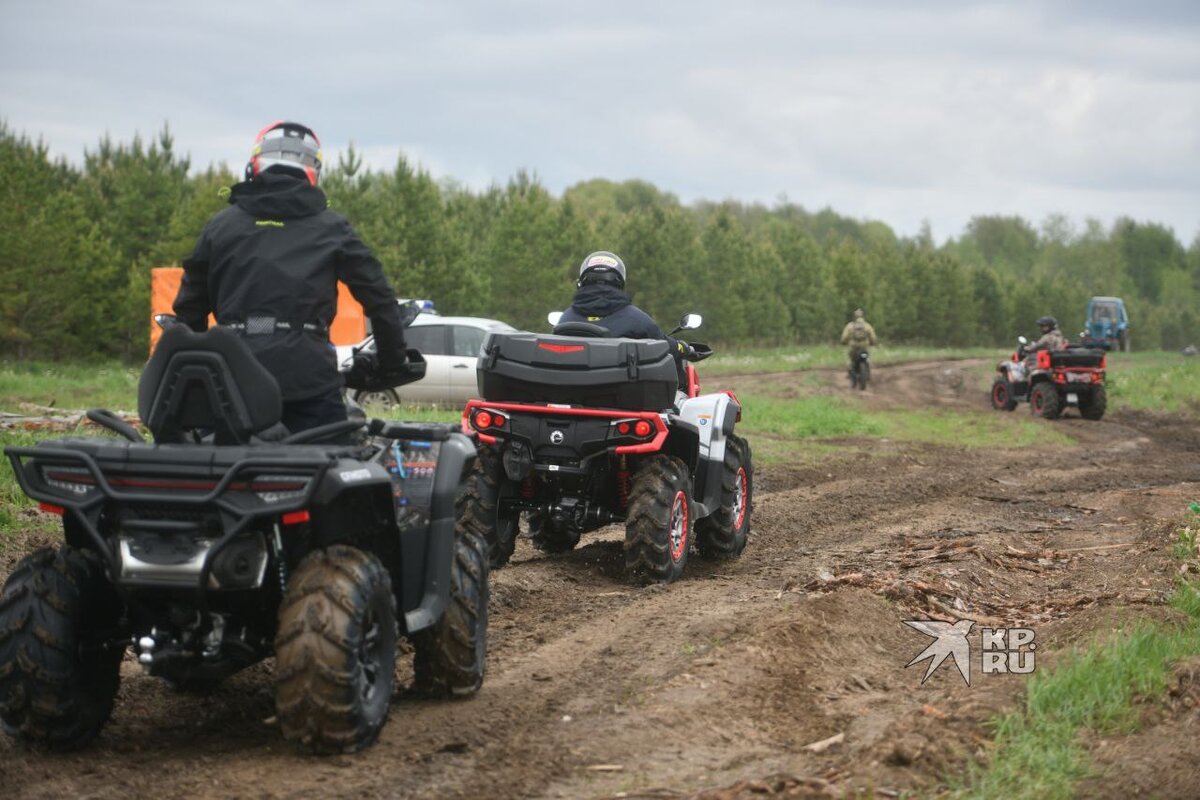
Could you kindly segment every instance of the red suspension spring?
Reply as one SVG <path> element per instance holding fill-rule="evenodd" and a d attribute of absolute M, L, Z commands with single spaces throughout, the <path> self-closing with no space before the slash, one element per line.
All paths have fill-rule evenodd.
<path fill-rule="evenodd" d="M 536 494 L 537 489 L 534 475 L 528 475 L 522 482 L 520 488 L 520 494 L 525 499 L 532 499 Z"/>
<path fill-rule="evenodd" d="M 625 469 L 619 469 L 616 474 L 616 488 L 619 505 L 622 510 L 626 510 L 628 502 L 628 498 L 631 486 L 631 476 L 629 470 Z"/>

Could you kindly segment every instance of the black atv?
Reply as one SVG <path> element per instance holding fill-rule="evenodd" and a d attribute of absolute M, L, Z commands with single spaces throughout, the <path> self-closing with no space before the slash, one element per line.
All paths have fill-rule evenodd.
<path fill-rule="evenodd" d="M 5 732 L 28 744 L 63 750 L 80 746 L 98 734 L 113 709 L 123 654 L 132 646 L 143 669 L 183 690 L 205 691 L 235 672 L 273 655 L 277 715 L 284 737 L 315 753 L 357 751 L 374 741 L 385 721 L 393 691 L 398 634 L 412 638 L 417 689 L 437 694 L 471 694 L 483 680 L 487 613 L 487 564 L 482 541 L 455 528 L 454 501 L 464 468 L 476 454 L 470 440 L 451 426 L 349 421 L 290 435 L 279 423 L 282 402 L 276 383 L 236 335 L 219 328 L 200 335 L 176 325 L 166 330 L 139 383 L 138 414 L 155 439 L 152 445 L 124 420 L 100 409 L 87 415 L 123 438 L 67 438 L 5 449 L 23 491 L 63 519 L 65 545 L 38 551 L 20 561 L 0 593 L 0 716 Z M 416 354 L 407 380 L 421 378 L 425 365 Z M 359 444 L 329 444 L 358 430 Z"/>
<path fill-rule="evenodd" d="M 519 519 L 524 515 L 534 546 L 550 554 L 574 549 L 583 534 L 616 522 L 625 522 L 624 560 L 627 575 L 636 582 L 669 582 L 680 578 L 692 549 L 709 558 L 737 558 L 747 544 L 753 500 L 753 473 L 750 444 L 734 432 L 743 407 L 729 389 L 701 395 L 698 374 L 691 363 L 678 365 L 667 341 L 609 338 L 605 329 L 589 322 L 557 324 L 552 335 L 525 332 L 491 333 L 485 341 L 477 372 L 481 398 L 467 403 L 462 424 L 480 440 L 479 455 L 460 499 L 460 521 L 487 541 L 492 567 L 504 565 L 514 551 Z M 713 354 L 710 347 L 694 343 L 688 360 L 699 361 Z M 700 325 L 700 315 L 687 315 L 675 332 Z"/>

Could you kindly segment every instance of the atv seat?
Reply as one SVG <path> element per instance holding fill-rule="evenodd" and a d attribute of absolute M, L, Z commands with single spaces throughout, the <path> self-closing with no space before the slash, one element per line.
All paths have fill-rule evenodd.
<path fill-rule="evenodd" d="M 198 335 L 182 324 L 165 331 L 138 384 L 138 414 L 158 444 L 185 442 L 185 432 L 200 429 L 213 430 L 215 445 L 248 444 L 253 436 L 279 425 L 282 413 L 281 394 L 274 378 L 235 334 L 218 327 Z"/>
<path fill-rule="evenodd" d="M 591 338 L 519 332 L 489 334 L 476 370 L 480 398 L 496 402 L 526 402 L 555 403 L 627 410 L 663 410 L 672 406 L 679 383 L 676 362 L 667 341 L 617 338 Z"/>

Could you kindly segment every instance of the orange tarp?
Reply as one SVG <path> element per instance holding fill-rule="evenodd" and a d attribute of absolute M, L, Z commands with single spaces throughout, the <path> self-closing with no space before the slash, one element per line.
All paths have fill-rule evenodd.
<path fill-rule="evenodd" d="M 330 329 L 331 340 L 336 345 L 356 344 L 367 336 L 367 321 L 361 305 L 354 300 L 347 287 L 339 281 L 337 312 Z M 173 314 L 172 307 L 182 279 L 183 269 L 179 267 L 160 267 L 151 270 L 150 350 L 152 354 L 162 331 L 153 321 L 155 314 Z M 209 324 L 216 325 L 215 319 L 210 313 Z"/>

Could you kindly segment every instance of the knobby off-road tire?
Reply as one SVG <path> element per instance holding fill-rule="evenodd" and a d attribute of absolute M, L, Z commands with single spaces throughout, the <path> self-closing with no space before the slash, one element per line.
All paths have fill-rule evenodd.
<path fill-rule="evenodd" d="M 749 442 L 733 434 L 726 442 L 721 488 L 720 505 L 712 514 L 696 522 L 695 528 L 699 553 L 706 558 L 735 558 L 740 555 L 747 543 L 753 500 L 753 469 Z"/>
<path fill-rule="evenodd" d="M 693 539 L 693 518 L 690 494 L 690 478 L 685 464 L 679 459 L 664 455 L 655 455 L 644 461 L 633 477 L 629 496 L 624 549 L 626 573 L 635 583 L 668 583 L 681 577 Z"/>
<path fill-rule="evenodd" d="M 435 625 L 414 634 L 414 688 L 417 692 L 432 696 L 464 696 L 476 692 L 482 684 L 485 672 L 488 613 L 488 568 L 485 544 L 478 536 L 460 528 L 456 531 L 454 559 L 451 566 L 449 603 L 443 616 Z"/>
<path fill-rule="evenodd" d="M 388 572 L 375 556 L 347 546 L 337 545 L 310 553 L 291 576 L 279 613 L 279 627 L 275 642 L 275 685 L 277 713 L 284 737 L 315 753 L 353 752 L 373 743 L 385 722 L 394 685 L 397 640 L 396 605 Z"/>
<path fill-rule="evenodd" d="M 1049 420 L 1056 419 L 1062 414 L 1062 402 L 1057 390 L 1049 381 L 1042 381 L 1035 385 L 1030 395 L 1030 407 L 1033 414 Z"/>
<path fill-rule="evenodd" d="M 1011 412 L 1017 407 L 1017 400 L 1013 397 L 1010 382 L 1002 378 L 996 378 L 993 383 L 991 395 L 991 402 L 993 409 Z"/>
<path fill-rule="evenodd" d="M 102 648 L 95 634 L 111 627 L 119 612 L 119 602 L 96 556 L 64 545 L 59 551 L 46 547 L 20 560 L 0 594 L 0 716 L 5 732 L 26 744 L 66 751 L 83 745 L 96 736 L 110 716 L 119 683 L 119 668 L 123 651 L 121 647 Z"/>
<path fill-rule="evenodd" d="M 860 362 L 857 366 L 857 383 L 860 391 L 865 391 L 870 379 L 870 367 L 868 363 Z"/>
<path fill-rule="evenodd" d="M 576 547 L 580 538 L 579 533 L 570 530 L 538 515 L 534 514 L 529 517 L 528 522 L 531 540 L 534 547 L 540 551 L 553 554 L 568 552 Z"/>
<path fill-rule="evenodd" d="M 1098 385 L 1089 393 L 1080 395 L 1079 404 L 1080 413 L 1083 418 L 1089 420 L 1099 420 L 1104 416 L 1107 405 L 1107 399 L 1106 388 L 1102 385 Z"/>
<path fill-rule="evenodd" d="M 485 544 L 490 568 L 497 569 L 506 564 L 514 551 L 518 529 L 517 518 L 500 518 L 498 514 L 500 498 L 512 491 L 498 454 L 485 447 L 481 447 L 456 500 L 457 525 L 479 536 Z"/>

